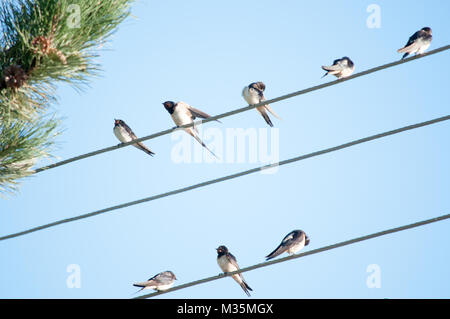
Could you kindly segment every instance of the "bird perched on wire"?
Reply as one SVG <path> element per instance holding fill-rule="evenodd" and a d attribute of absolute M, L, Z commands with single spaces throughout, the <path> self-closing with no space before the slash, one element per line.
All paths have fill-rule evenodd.
<path fill-rule="evenodd" d="M 175 103 L 171 101 L 167 101 L 163 103 L 165 108 L 171 116 L 175 124 L 179 127 L 185 125 L 194 123 L 194 121 L 197 117 L 200 118 L 207 119 L 211 117 L 211 116 L 204 112 L 191 106 L 184 102 Z M 194 126 L 183 129 L 193 137 L 206 149 L 213 155 L 217 158 L 217 157 L 204 143 L 199 136 L 197 129 L 194 124 Z M 222 123 L 218 120 L 215 120 L 220 123 Z"/>
<path fill-rule="evenodd" d="M 221 245 L 216 249 L 218 254 L 217 257 L 217 261 L 219 266 L 224 273 L 228 273 L 236 271 L 240 269 L 238 265 L 235 257 L 231 254 L 226 246 Z M 241 287 L 248 296 L 250 296 L 249 291 L 253 291 L 245 281 L 241 273 L 237 274 L 231 276 Z"/>
<path fill-rule="evenodd" d="M 266 260 L 269 260 L 278 256 L 285 252 L 286 252 L 290 255 L 294 254 L 301 250 L 303 247 L 308 245 L 310 241 L 307 235 L 301 230 L 294 230 L 284 237 L 282 241 L 278 247 L 272 252 L 266 256 Z"/>
<path fill-rule="evenodd" d="M 258 104 L 266 100 L 264 93 L 266 87 L 263 82 L 255 82 L 243 88 L 242 95 L 245 100 L 249 105 L 253 105 Z M 272 109 L 269 104 L 265 104 L 267 105 L 260 106 L 256 108 L 258 112 L 262 115 L 266 122 L 269 126 L 273 127 L 273 125 L 267 111 L 269 112 L 277 118 L 280 119 L 280 118 Z"/>
<path fill-rule="evenodd" d="M 133 286 L 141 288 L 138 292 L 139 292 L 145 289 L 153 289 L 157 291 L 164 291 L 169 289 L 177 279 L 175 275 L 172 271 L 164 271 L 147 280 L 148 281 L 133 284 Z"/>
<path fill-rule="evenodd" d="M 119 119 L 115 119 L 115 123 L 114 128 L 113 130 L 116 137 L 123 143 L 131 142 L 133 140 L 137 139 L 137 137 L 131 129 L 124 121 Z M 155 154 L 141 142 L 132 145 L 135 147 L 139 149 L 152 156 Z"/>
<path fill-rule="evenodd" d="M 432 38 L 432 31 L 430 27 L 425 27 L 420 30 L 414 33 L 409 39 L 406 45 L 402 48 L 397 51 L 399 53 L 404 53 L 402 60 L 406 58 L 409 54 L 422 54 L 428 49 L 431 44 Z"/>
<path fill-rule="evenodd" d="M 324 70 L 328 72 L 322 77 L 328 76 L 327 75 L 329 74 L 334 75 L 339 79 L 344 78 L 349 76 L 354 72 L 355 66 L 352 60 L 348 57 L 342 57 L 344 58 L 334 60 L 332 65 L 330 66 L 322 66 L 323 71 Z"/>

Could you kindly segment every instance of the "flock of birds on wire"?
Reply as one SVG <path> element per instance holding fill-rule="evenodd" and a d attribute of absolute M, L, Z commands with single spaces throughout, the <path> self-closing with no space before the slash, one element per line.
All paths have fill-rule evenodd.
<path fill-rule="evenodd" d="M 175 103 L 171 101 L 167 101 L 162 104 L 171 116 L 174 122 L 178 127 L 194 123 L 195 118 L 209 119 L 210 115 L 183 102 Z M 294 230 L 284 237 L 282 241 L 275 250 L 266 256 L 267 260 L 274 258 L 285 252 L 291 255 L 296 253 L 309 244 L 309 237 L 301 230 Z M 396 52 L 403 53 L 402 60 L 411 54 L 423 54 L 430 46 L 432 39 L 432 30 L 428 27 L 424 27 L 412 35 L 405 46 Z M 165 271 L 158 274 L 144 282 L 136 283 L 132 285 L 141 288 L 138 292 L 145 289 L 153 289 L 159 291 L 168 290 L 177 278 L 173 272 L 169 271 Z M 322 66 L 322 69 L 326 71 L 325 76 L 329 74 L 335 76 L 339 79 L 350 76 L 354 72 L 355 66 L 352 60 L 346 56 L 342 58 L 334 60 L 332 66 Z M 242 96 L 249 105 L 255 105 L 267 101 L 264 95 L 265 85 L 263 82 L 255 82 L 243 88 Z M 217 261 L 219 266 L 224 273 L 228 273 L 238 271 L 239 267 L 235 257 L 231 254 L 226 246 L 221 245 L 217 249 Z M 138 138 L 123 120 L 115 119 L 114 135 L 123 143 L 128 143 Z M 273 127 L 272 122 L 267 112 L 278 118 L 279 117 L 268 104 L 256 108 L 269 126 Z M 241 273 L 232 275 L 232 277 L 241 287 L 249 297 L 252 290 L 243 277 Z M 206 149 L 212 154 L 217 157 L 204 143 L 199 136 L 197 129 L 194 125 L 183 129 L 194 138 Z M 141 142 L 137 142 L 134 146 L 152 156 L 155 154 Z"/>

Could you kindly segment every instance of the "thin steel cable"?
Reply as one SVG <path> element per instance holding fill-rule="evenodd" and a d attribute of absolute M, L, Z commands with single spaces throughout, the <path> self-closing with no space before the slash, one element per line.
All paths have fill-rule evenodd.
<path fill-rule="evenodd" d="M 312 250 L 302 253 L 257 264 L 229 273 L 221 273 L 221 274 L 194 281 L 174 287 L 166 291 L 161 291 L 132 298 L 135 299 L 144 299 L 154 297 L 163 294 L 183 289 L 231 276 L 235 274 L 242 273 L 284 262 L 316 254 L 330 250 L 357 243 L 371 239 L 406 230 L 445 220 L 450 218 L 450 214 L 447 214 L 434 218 L 386 230 L 360 237 Z"/>
<path fill-rule="evenodd" d="M 273 163 L 237 173 L 193 185 L 175 190 L 133 201 L 106 208 L 89 213 L 61 220 L 29 229 L 27 230 L 11 234 L 0 237 L 0 241 L 14 238 L 49 228 L 102 214 L 135 205 L 156 200 L 162 198 L 189 191 L 195 189 L 233 179 L 274 167 Z M 431 125 L 445 121 L 450 120 L 450 115 L 445 116 L 407 126 L 367 137 L 333 147 L 281 161 L 275 166 L 282 166 L 291 163 L 315 157 L 354 146 L 371 141 L 393 135 L 403 132 Z"/>
<path fill-rule="evenodd" d="M 255 105 L 251 105 L 211 117 L 212 118 L 181 126 L 179 128 L 186 128 L 223 118 L 253 109 L 262 105 L 271 104 L 311 92 L 315 91 L 363 76 L 389 68 L 439 53 L 450 49 L 450 45 L 447 45 L 428 52 L 421 55 L 417 55 L 403 60 L 400 60 L 380 66 L 376 67 L 357 73 L 346 78 L 340 79 L 315 86 L 275 98 Z M 169 134 L 173 132 L 176 128 L 172 128 L 139 138 L 130 142 L 120 144 L 108 147 L 77 156 L 46 166 L 35 169 L 33 173 L 37 173 L 64 165 L 87 158 L 95 156 L 103 153 L 112 151 L 140 142 L 156 138 L 157 137 Z"/>

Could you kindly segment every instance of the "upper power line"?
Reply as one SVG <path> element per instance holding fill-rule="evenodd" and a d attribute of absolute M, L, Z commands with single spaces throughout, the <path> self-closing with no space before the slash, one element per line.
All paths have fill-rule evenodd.
<path fill-rule="evenodd" d="M 227 112 L 199 121 L 186 125 L 180 126 L 180 128 L 187 128 L 201 123 L 205 123 L 227 117 L 253 109 L 267 104 L 271 104 L 328 87 L 333 86 L 346 81 L 360 77 L 392 67 L 419 59 L 445 51 L 450 49 L 450 45 L 447 45 L 428 52 L 423 54 L 414 56 L 407 59 L 396 61 L 376 67 L 357 73 L 348 77 L 325 83 L 305 89 L 288 94 L 269 100 L 257 104 L 244 107 Z M 133 141 L 112 146 L 87 153 L 64 160 L 42 167 L 36 169 L 33 173 L 37 173 L 51 169 L 84 159 L 115 150 L 144 141 L 172 133 L 175 129 L 171 128 L 166 130 L 133 140 Z"/>

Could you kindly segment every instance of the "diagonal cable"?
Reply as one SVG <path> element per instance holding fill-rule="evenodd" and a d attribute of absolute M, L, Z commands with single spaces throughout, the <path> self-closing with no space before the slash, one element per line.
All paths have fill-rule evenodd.
<path fill-rule="evenodd" d="M 14 238 L 60 225 L 92 217 L 98 215 L 151 201 L 196 189 L 221 182 L 227 181 L 274 167 L 274 164 L 270 164 L 237 173 L 185 187 L 145 198 L 94 211 L 89 213 L 53 222 L 19 232 L 0 237 L 0 241 Z M 367 137 L 329 148 L 278 162 L 275 166 L 281 166 L 315 157 L 347 148 L 404 132 L 450 120 L 450 115 L 445 116 L 407 126 Z"/>
<path fill-rule="evenodd" d="M 227 117 L 259 107 L 267 104 L 271 104 L 301 95 L 328 87 L 376 72 L 399 65 L 406 63 L 445 51 L 450 49 L 450 45 L 447 45 L 428 52 L 421 55 L 417 55 L 403 60 L 399 60 L 363 71 L 350 76 L 346 78 L 336 80 L 298 91 L 288 94 L 257 104 L 244 107 L 218 115 L 199 121 L 181 126 L 179 128 L 186 128 Z M 112 151 L 140 142 L 152 139 L 172 133 L 175 129 L 175 128 L 165 130 L 133 140 L 133 141 L 112 146 L 101 149 L 77 156 L 35 169 L 33 173 L 37 173 L 51 169 L 77 161 L 104 153 Z"/>
<path fill-rule="evenodd" d="M 184 289 L 220 279 L 240 273 L 247 272 L 257 269 L 285 262 L 291 260 L 313 255 L 338 248 L 350 245 L 371 239 L 410 229 L 445 220 L 450 218 L 450 214 L 446 214 L 438 217 L 406 225 L 399 227 L 386 230 L 360 237 L 312 250 L 303 253 L 261 263 L 257 264 L 229 273 L 222 273 L 218 275 L 205 278 L 177 286 L 165 291 L 161 291 L 140 296 L 132 299 L 144 299 L 153 297 L 170 292 Z"/>

